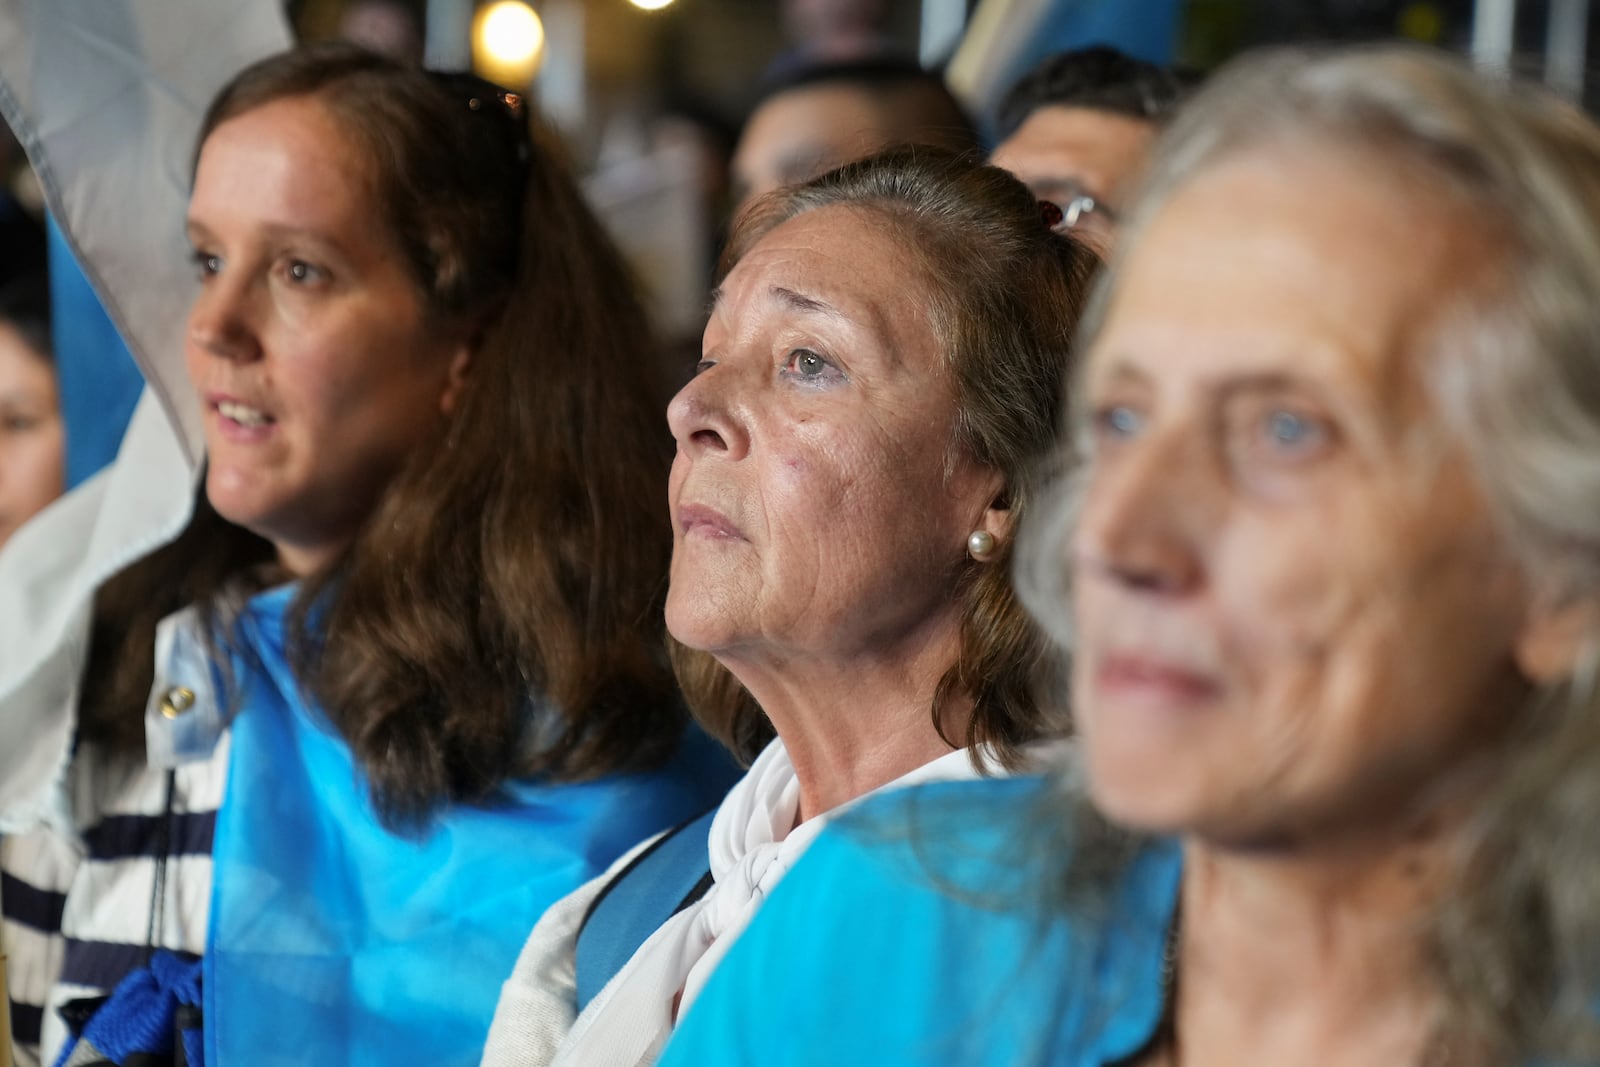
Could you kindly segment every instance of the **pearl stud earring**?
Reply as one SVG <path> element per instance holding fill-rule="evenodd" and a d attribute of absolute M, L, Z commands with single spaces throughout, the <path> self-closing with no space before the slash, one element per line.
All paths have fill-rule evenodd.
<path fill-rule="evenodd" d="M 970 534 L 967 543 L 969 555 L 975 560 L 982 562 L 987 560 L 993 553 L 996 547 L 996 540 L 992 534 L 984 530 L 978 530 Z"/>

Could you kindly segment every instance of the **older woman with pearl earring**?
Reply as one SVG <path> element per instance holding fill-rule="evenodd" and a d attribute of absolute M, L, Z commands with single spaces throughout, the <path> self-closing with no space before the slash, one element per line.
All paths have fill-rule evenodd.
<path fill-rule="evenodd" d="M 669 493 L 675 540 L 667 614 L 681 682 L 699 719 L 755 763 L 714 814 L 625 855 L 613 869 L 556 905 L 537 926 L 502 997 L 484 1063 L 650 1063 L 724 952 L 831 814 L 869 794 L 925 780 L 1003 773 L 1022 764 L 1049 724 L 1032 697 L 1031 676 L 1046 647 L 1010 591 L 1011 532 L 1034 498 L 1034 466 L 1050 448 L 1071 335 L 1096 259 L 1080 244 L 1056 233 L 1028 189 L 1003 171 L 954 155 L 919 147 L 888 152 L 763 199 L 741 218 L 732 237 L 696 374 L 669 405 L 668 419 L 678 444 Z"/>

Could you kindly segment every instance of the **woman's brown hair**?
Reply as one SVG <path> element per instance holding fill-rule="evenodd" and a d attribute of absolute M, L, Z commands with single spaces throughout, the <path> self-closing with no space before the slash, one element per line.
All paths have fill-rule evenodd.
<path fill-rule="evenodd" d="M 1098 261 L 1085 245 L 1053 231 L 1036 198 L 1014 176 L 971 157 L 927 146 L 904 146 L 844 166 L 804 184 L 773 192 L 755 203 L 737 220 L 718 273 L 724 277 L 760 239 L 785 221 L 821 207 L 842 206 L 871 213 L 888 223 L 919 269 L 915 277 L 930 292 L 933 325 L 958 402 L 954 449 L 1002 473 L 1014 532 L 1033 502 L 1043 461 L 1051 454 L 1074 335 Z M 1014 596 L 1010 575 L 1013 537 L 1005 537 L 986 562 L 966 561 L 956 593 L 960 601 L 960 653 L 938 683 L 931 711 L 935 727 L 953 744 L 991 746 L 1006 767 L 1016 766 L 1019 745 L 1049 731 L 1048 717 L 1036 699 L 1035 686 L 1049 644 Z M 673 663 L 692 710 L 709 731 L 747 760 L 771 737 L 771 726 L 754 700 L 712 656 L 672 642 Z M 972 704 L 964 739 L 949 739 L 945 724 L 952 708 Z"/>
<path fill-rule="evenodd" d="M 482 324 L 468 379 L 447 425 L 418 444 L 341 560 L 304 581 L 293 612 L 296 673 L 363 766 L 381 812 L 395 824 L 415 823 L 446 802 L 486 801 L 513 776 L 579 779 L 657 764 L 672 751 L 685 723 L 662 652 L 661 601 L 671 538 L 663 501 L 670 445 L 650 378 L 655 341 L 625 263 L 585 204 L 550 135 L 511 98 L 470 77 L 427 74 L 346 45 L 324 45 L 283 53 L 248 68 L 223 89 L 205 116 L 199 142 L 230 119 L 277 100 L 308 97 L 322 104 L 371 162 L 378 206 L 434 314 Z M 84 705 L 86 735 L 138 745 L 157 620 L 187 603 L 198 602 L 215 616 L 272 550 L 264 541 L 218 518 L 201 496 L 194 521 L 178 541 L 128 568 L 101 591 Z"/>

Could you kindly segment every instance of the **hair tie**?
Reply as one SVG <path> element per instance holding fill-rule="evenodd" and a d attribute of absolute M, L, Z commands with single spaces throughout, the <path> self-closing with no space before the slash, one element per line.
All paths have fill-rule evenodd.
<path fill-rule="evenodd" d="M 1041 219 L 1048 230 L 1055 231 L 1064 221 L 1065 217 L 1061 208 L 1052 201 L 1040 199 L 1038 203 Z"/>

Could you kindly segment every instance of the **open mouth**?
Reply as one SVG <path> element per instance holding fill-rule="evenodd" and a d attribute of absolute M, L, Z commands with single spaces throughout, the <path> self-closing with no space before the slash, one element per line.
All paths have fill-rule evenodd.
<path fill-rule="evenodd" d="M 247 428 L 256 428 L 268 425 L 275 421 L 264 412 L 235 401 L 220 401 L 215 408 L 222 417 Z"/>

